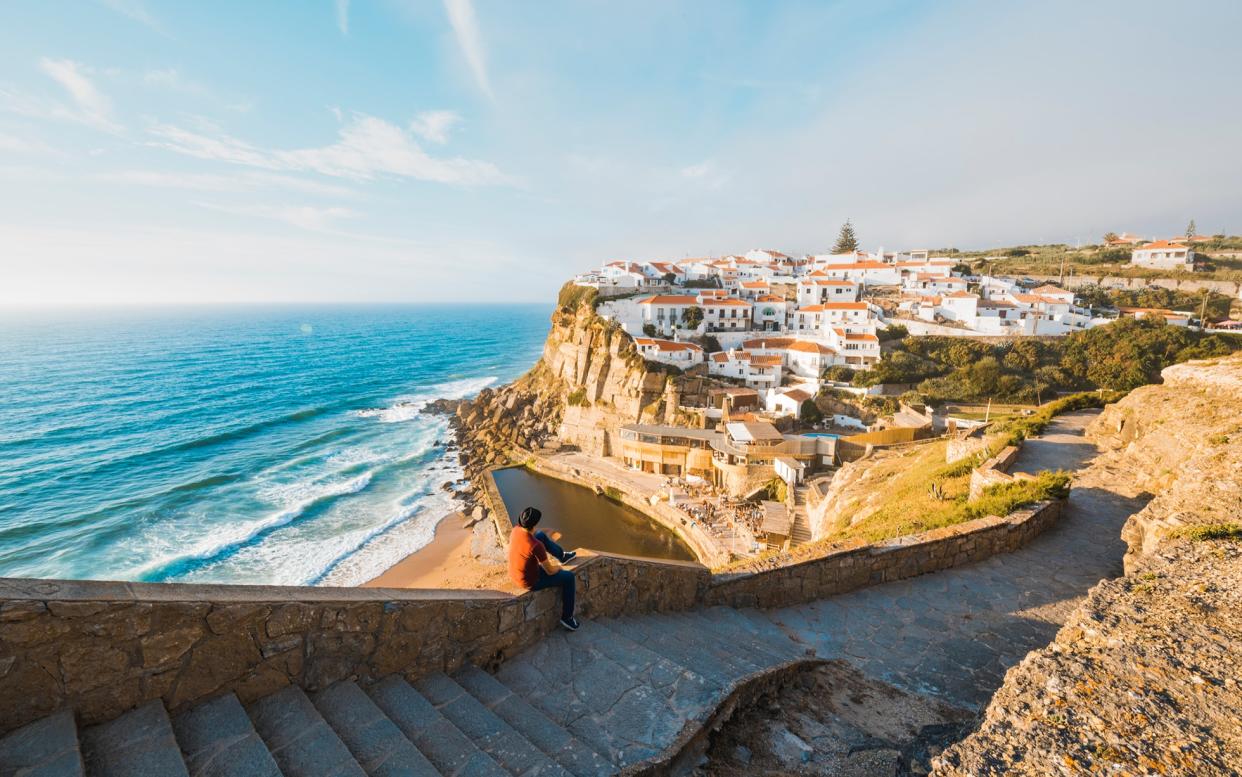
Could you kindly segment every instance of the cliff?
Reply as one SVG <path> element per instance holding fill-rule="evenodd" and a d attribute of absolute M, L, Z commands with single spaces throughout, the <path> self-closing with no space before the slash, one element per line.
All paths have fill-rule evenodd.
<path fill-rule="evenodd" d="M 937 775 L 1041 774 L 1235 774 L 1242 757 L 1242 597 L 1242 363 L 1242 355 L 1229 358 L 1181 364 L 1164 370 L 1162 384 L 1140 388 L 1102 413 L 1089 431 L 1103 452 L 1076 479 L 1076 485 L 1151 496 L 1146 506 L 1127 521 L 1123 534 L 1128 546 L 1126 576 L 1097 585 L 1047 648 L 1033 652 L 1011 670 L 989 706 L 977 731 L 937 759 Z"/>
<path fill-rule="evenodd" d="M 680 390 L 701 390 L 700 379 L 682 376 L 670 379 L 663 370 L 648 365 L 637 352 L 630 337 L 617 326 L 595 314 L 590 298 L 567 300 L 563 292 L 561 307 L 554 313 L 541 358 L 531 370 L 512 383 L 494 390 L 486 389 L 473 399 L 457 405 L 454 424 L 461 447 L 461 460 L 475 493 L 480 485 L 479 476 L 489 468 L 525 458 L 532 451 L 570 445 L 596 455 L 613 455 L 618 427 L 638 421 L 663 421 L 668 405 L 676 406 Z"/>

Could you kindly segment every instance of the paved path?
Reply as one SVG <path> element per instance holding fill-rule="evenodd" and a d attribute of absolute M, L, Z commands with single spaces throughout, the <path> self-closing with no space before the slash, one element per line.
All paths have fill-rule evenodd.
<path fill-rule="evenodd" d="M 1142 500 L 1127 499 L 1087 483 L 1074 488 L 1059 522 L 1023 549 L 971 565 L 870 588 L 800 606 L 765 612 L 769 619 L 815 649 L 820 658 L 845 658 L 869 675 L 914 692 L 929 693 L 957 705 L 980 709 L 1000 685 L 1005 671 L 1032 650 L 1047 645 L 1070 612 L 1100 579 L 1121 575 L 1125 545 L 1119 538 L 1124 520 L 1143 506 Z M 1084 439 L 1083 430 L 1099 411 L 1084 411 L 1057 417 L 1044 435 L 1026 443 L 1012 471 L 1033 472 L 1045 469 L 1080 469 L 1095 453 L 1095 447 Z"/>
<path fill-rule="evenodd" d="M 347 681 L 310 696 L 291 686 L 243 708 L 233 694 L 217 697 L 171 718 L 156 700 L 113 720 L 79 732 L 68 711 L 39 721 L 0 740 L 0 774 L 35 773 L 48 777 L 143 774 L 193 777 L 367 775 L 450 775 L 590 777 L 609 774 L 664 752 L 690 726 L 706 721 L 740 682 L 805 658 L 811 650 L 821 659 L 843 658 L 871 677 L 963 707 L 979 709 L 999 686 L 1005 671 L 1031 650 L 1045 646 L 1068 614 L 1099 579 L 1121 573 L 1121 523 L 1142 505 L 1083 482 L 1074 489 L 1060 521 L 1024 549 L 976 564 L 874 587 L 800 606 L 762 612 L 720 608 L 588 621 L 575 633 L 558 632 L 504 664 L 494 676 L 475 668 L 424 677 L 411 685 L 396 674 L 365 690 Z M 1044 437 L 1026 444 L 1015 469 L 1078 468 L 1095 453 L 1081 435 L 1092 413 L 1076 413 L 1057 419 Z"/>

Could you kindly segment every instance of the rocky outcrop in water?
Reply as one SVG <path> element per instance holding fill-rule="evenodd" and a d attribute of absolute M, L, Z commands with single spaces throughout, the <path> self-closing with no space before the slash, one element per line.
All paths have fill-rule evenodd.
<path fill-rule="evenodd" d="M 1076 479 L 1076 486 L 1152 495 L 1151 502 L 1128 520 L 1123 535 L 1128 545 L 1125 577 L 1100 583 L 1064 625 L 1049 648 L 1032 653 L 1009 672 L 975 733 L 950 749 L 937 761 L 937 775 L 1237 774 L 1242 757 L 1242 555 L 1242 355 L 1179 365 L 1164 370 L 1163 384 L 1140 388 L 1102 413 L 1090 430 L 1104 452 Z"/>

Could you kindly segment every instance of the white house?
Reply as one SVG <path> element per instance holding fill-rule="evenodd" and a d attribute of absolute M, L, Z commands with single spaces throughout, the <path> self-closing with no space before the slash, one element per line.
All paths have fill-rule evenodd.
<path fill-rule="evenodd" d="M 828 346 L 821 343 L 808 340 L 795 340 L 785 348 L 785 363 L 791 373 L 799 377 L 813 379 L 817 381 L 826 369 L 836 363 L 843 363 L 844 359 L 840 358 L 837 352 Z"/>
<path fill-rule="evenodd" d="M 866 302 L 831 302 L 827 303 L 801 306 L 791 313 L 790 329 L 799 332 L 817 332 L 830 329 L 834 327 L 848 325 L 855 327 L 865 325 L 873 320 L 870 309 Z"/>
<path fill-rule="evenodd" d="M 812 398 L 812 394 L 801 388 L 786 388 L 784 389 L 774 389 L 765 394 L 764 401 L 766 411 L 779 415 L 790 415 L 797 419 L 801 417 L 803 403 Z"/>
<path fill-rule="evenodd" d="M 635 337 L 634 342 L 639 352 L 646 360 L 659 362 L 685 369 L 704 363 L 704 353 L 701 347 L 692 343 L 642 337 Z"/>
<path fill-rule="evenodd" d="M 761 296 L 767 296 L 771 294 L 771 287 L 767 280 L 753 280 L 749 281 L 742 281 L 738 283 L 736 288 L 738 296 L 745 299 L 753 300 Z"/>
<path fill-rule="evenodd" d="M 748 301 L 735 298 L 703 298 L 700 305 L 704 313 L 703 321 L 707 331 L 745 331 L 751 329 L 751 316 L 752 304 Z"/>
<path fill-rule="evenodd" d="M 901 279 L 901 269 L 893 264 L 870 261 L 859 261 L 851 263 L 841 263 L 820 265 L 811 275 L 815 277 L 824 277 L 832 279 L 849 280 L 859 283 L 865 286 L 888 285 L 900 285 Z"/>
<path fill-rule="evenodd" d="M 1145 318 L 1162 319 L 1169 325 L 1187 327 L 1192 314 L 1187 312 L 1182 312 L 1165 309 L 1129 307 L 1120 307 L 1119 310 L 1123 316 L 1127 316 L 1139 319 Z"/>
<path fill-rule="evenodd" d="M 677 326 L 684 323 L 686 309 L 699 305 L 699 297 L 687 295 L 655 295 L 644 299 L 639 300 L 637 304 L 641 311 L 642 325 L 653 325 L 657 332 L 663 334 L 671 334 Z"/>
<path fill-rule="evenodd" d="M 1157 241 L 1132 249 L 1131 265 L 1156 269 L 1194 271 L 1195 252 L 1186 245 L 1181 245 L 1166 241 Z"/>
<path fill-rule="evenodd" d="M 752 313 L 752 324 L 755 329 L 764 330 L 779 330 L 784 327 L 787 317 L 789 302 L 782 297 L 774 295 L 758 296 L 753 302 Z"/>
<path fill-rule="evenodd" d="M 842 356 L 845 364 L 854 367 L 860 367 L 873 365 L 880 359 L 881 351 L 877 334 L 862 332 L 851 332 L 839 327 L 830 330 L 830 346 Z"/>
<path fill-rule="evenodd" d="M 826 303 L 831 302 L 851 302 L 858 301 L 860 294 L 861 286 L 858 282 L 847 279 L 835 279 L 822 276 L 811 275 L 798 279 L 796 286 L 797 301 L 800 306 Z"/>
<path fill-rule="evenodd" d="M 903 279 L 902 284 L 903 290 L 919 292 L 927 294 L 943 294 L 967 290 L 967 281 L 963 278 L 935 273 L 918 272 L 907 274 Z"/>
<path fill-rule="evenodd" d="M 710 374 L 742 380 L 746 386 L 761 390 L 775 388 L 780 385 L 782 372 L 782 358 L 778 355 L 764 355 L 742 350 L 732 350 L 710 354 L 707 360 Z"/>

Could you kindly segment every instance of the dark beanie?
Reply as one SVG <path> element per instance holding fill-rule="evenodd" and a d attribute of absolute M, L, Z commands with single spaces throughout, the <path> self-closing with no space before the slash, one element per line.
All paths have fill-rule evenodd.
<path fill-rule="evenodd" d="M 541 511 L 534 507 L 528 507 L 523 510 L 518 519 L 518 523 L 522 528 L 531 529 L 535 527 L 540 520 L 542 515 Z"/>

